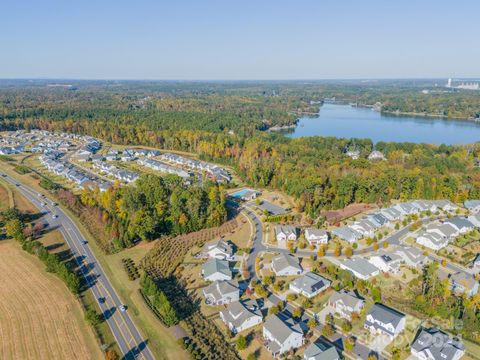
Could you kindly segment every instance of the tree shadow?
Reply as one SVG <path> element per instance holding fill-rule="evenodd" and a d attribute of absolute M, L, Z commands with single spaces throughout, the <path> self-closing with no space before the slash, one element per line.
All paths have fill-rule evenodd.
<path fill-rule="evenodd" d="M 138 356 L 147 346 L 147 340 L 146 340 L 144 341 L 143 341 L 139 344 L 126 353 L 122 358 L 122 360 L 132 360 L 138 358 Z"/>
<path fill-rule="evenodd" d="M 105 321 L 109 319 L 116 311 L 116 308 L 114 307 L 112 307 L 106 310 L 102 313 L 103 318 Z"/>
<path fill-rule="evenodd" d="M 155 281 L 159 289 L 164 292 L 168 299 L 171 303 L 177 314 L 178 320 L 184 320 L 200 309 L 201 300 L 196 296 L 194 291 L 189 292 L 186 288 L 184 283 L 180 282 L 178 278 L 172 275 L 166 278 L 162 278 Z"/>

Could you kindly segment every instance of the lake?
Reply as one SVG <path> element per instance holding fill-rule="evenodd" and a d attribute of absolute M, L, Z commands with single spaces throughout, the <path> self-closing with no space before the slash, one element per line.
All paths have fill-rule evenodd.
<path fill-rule="evenodd" d="M 286 136 L 295 138 L 305 136 L 330 136 L 348 138 L 370 138 L 375 143 L 379 141 L 394 142 L 405 142 L 443 144 L 464 144 L 480 141 L 480 123 L 464 120 L 450 120 L 420 117 L 385 115 L 368 108 L 358 108 L 347 105 L 331 104 L 323 104 L 318 117 L 300 117 L 297 128 L 287 131 Z"/>

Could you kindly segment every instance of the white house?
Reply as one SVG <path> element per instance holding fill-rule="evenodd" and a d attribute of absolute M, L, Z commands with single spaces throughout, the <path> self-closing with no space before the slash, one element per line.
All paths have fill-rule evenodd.
<path fill-rule="evenodd" d="M 395 254 L 391 253 L 381 250 L 375 255 L 370 257 L 368 261 L 383 272 L 395 274 L 399 272 L 401 263 L 401 257 Z"/>
<path fill-rule="evenodd" d="M 205 263 L 202 267 L 202 274 L 205 280 L 209 281 L 213 281 L 232 280 L 232 273 L 229 267 L 229 262 L 224 260 L 220 260 L 216 258 L 212 258 Z"/>
<path fill-rule="evenodd" d="M 445 223 L 441 224 L 432 224 L 426 227 L 425 231 L 428 233 L 436 233 L 442 237 L 448 240 L 450 240 L 454 238 L 459 235 L 459 232 L 456 227 L 449 223 Z"/>
<path fill-rule="evenodd" d="M 447 246 L 449 242 L 447 238 L 443 237 L 437 233 L 435 232 L 422 232 L 416 237 L 416 242 L 420 245 L 424 246 L 431 249 L 435 251 L 437 251 Z"/>
<path fill-rule="evenodd" d="M 294 226 L 286 225 L 278 225 L 275 227 L 276 239 L 279 247 L 287 248 L 286 247 L 287 241 L 296 241 L 297 239 L 297 230 Z"/>
<path fill-rule="evenodd" d="M 426 256 L 423 253 L 419 248 L 403 246 L 394 251 L 396 255 L 400 256 L 402 263 L 403 263 L 410 267 L 419 268 L 423 268 L 423 266 L 429 263 L 430 259 Z"/>
<path fill-rule="evenodd" d="M 468 220 L 476 227 L 480 227 L 480 214 L 474 214 L 476 215 L 472 215 L 468 216 Z"/>
<path fill-rule="evenodd" d="M 405 326 L 406 319 L 405 315 L 380 303 L 376 303 L 367 315 L 364 325 L 365 329 L 369 330 L 373 334 L 385 335 L 392 339 L 398 335 L 404 330 Z"/>
<path fill-rule="evenodd" d="M 228 304 L 232 302 L 238 301 L 240 296 L 240 291 L 239 286 L 237 281 L 216 281 L 206 287 L 202 291 L 207 305 L 211 305 L 215 306 L 217 305 Z"/>
<path fill-rule="evenodd" d="M 328 240 L 329 240 L 328 234 L 324 229 L 308 228 L 305 231 L 305 238 L 309 245 L 318 247 L 321 244 L 328 244 Z"/>
<path fill-rule="evenodd" d="M 383 153 L 379 151 L 375 150 L 370 153 L 368 157 L 369 160 L 386 160 L 386 159 Z"/>
<path fill-rule="evenodd" d="M 348 320 L 352 320 L 352 314 L 355 313 L 360 314 L 364 306 L 365 301 L 357 297 L 352 293 L 344 291 L 340 292 L 334 292 L 330 297 L 328 301 L 328 305 L 334 309 L 335 313 L 339 315 L 339 316 Z"/>
<path fill-rule="evenodd" d="M 299 325 L 294 323 L 293 319 L 289 318 L 285 318 L 281 319 L 278 315 L 272 315 L 265 323 L 263 327 L 263 336 L 267 348 L 275 358 L 276 357 L 292 349 L 298 348 L 302 346 L 304 341 L 303 331 Z"/>
<path fill-rule="evenodd" d="M 298 259 L 290 255 L 282 253 L 278 256 L 272 259 L 271 266 L 271 270 L 278 276 L 289 276 L 302 274 L 303 270 L 299 263 Z"/>
<path fill-rule="evenodd" d="M 354 276 L 363 280 L 367 280 L 372 277 L 379 275 L 380 272 L 378 268 L 373 265 L 365 259 L 360 257 L 355 257 L 350 259 L 346 259 L 340 263 L 340 268 L 350 271 Z"/>
<path fill-rule="evenodd" d="M 211 258 L 216 258 L 225 260 L 229 260 L 233 258 L 233 249 L 232 245 L 225 241 L 220 239 L 210 242 L 205 245 L 203 250 L 206 255 Z"/>
<path fill-rule="evenodd" d="M 457 230 L 459 234 L 464 234 L 473 230 L 474 226 L 467 218 L 463 217 L 453 217 L 453 218 L 446 220 L 446 222 L 444 223 L 451 225 Z"/>
<path fill-rule="evenodd" d="M 411 354 L 417 358 L 423 360 L 459 360 L 465 353 L 465 348 L 461 341 L 452 338 L 446 333 L 436 328 L 429 328 L 431 329 L 422 328 L 411 345 Z"/>
<path fill-rule="evenodd" d="M 234 334 L 244 331 L 248 329 L 261 323 L 263 319 L 261 311 L 256 301 L 252 300 L 247 300 L 245 301 L 239 301 L 231 303 L 227 308 L 219 313 L 220 317 L 230 330 Z"/>
<path fill-rule="evenodd" d="M 298 294 L 300 294 L 310 299 L 330 287 L 331 281 L 317 274 L 311 272 L 307 272 L 306 274 L 296 279 L 289 284 L 289 289 Z"/>
<path fill-rule="evenodd" d="M 304 356 L 304 360 L 338 360 L 342 359 L 337 348 L 333 345 L 319 338 L 309 346 L 305 349 Z"/>
<path fill-rule="evenodd" d="M 479 213 L 480 211 L 480 200 L 467 200 L 464 202 L 464 206 L 470 213 L 475 214 Z"/>

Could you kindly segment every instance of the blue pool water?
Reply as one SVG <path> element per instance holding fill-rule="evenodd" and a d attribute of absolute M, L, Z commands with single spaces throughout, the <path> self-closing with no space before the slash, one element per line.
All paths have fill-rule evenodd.
<path fill-rule="evenodd" d="M 245 188 L 247 189 L 243 189 L 229 195 L 231 196 L 231 197 L 239 199 L 240 198 L 245 194 L 250 191 L 252 191 L 251 189 Z"/>

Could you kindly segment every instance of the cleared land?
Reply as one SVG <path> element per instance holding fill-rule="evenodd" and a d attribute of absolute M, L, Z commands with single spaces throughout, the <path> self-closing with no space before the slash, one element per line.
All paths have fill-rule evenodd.
<path fill-rule="evenodd" d="M 82 310 L 79 304 L 62 283 L 52 275 L 45 273 L 41 263 L 32 256 L 23 252 L 18 244 L 11 241 L 1 241 L 0 246 L 0 281 L 2 288 L 0 295 L 0 359 L 100 359 L 102 355 L 88 326 L 84 321 Z"/>

